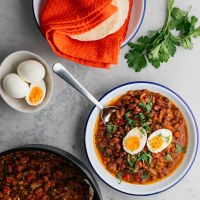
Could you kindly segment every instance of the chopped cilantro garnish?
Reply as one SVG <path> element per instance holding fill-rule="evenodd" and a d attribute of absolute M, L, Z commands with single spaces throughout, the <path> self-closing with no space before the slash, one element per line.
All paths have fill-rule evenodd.
<path fill-rule="evenodd" d="M 143 179 L 148 179 L 149 177 L 149 173 L 145 171 L 144 173 L 143 171 L 143 175 L 140 177 Z"/>
<path fill-rule="evenodd" d="M 180 144 L 176 143 L 176 152 L 178 153 L 182 152 L 182 148 Z"/>
<path fill-rule="evenodd" d="M 133 168 L 134 165 L 137 159 L 133 158 L 135 159 L 131 159 L 131 155 L 129 153 L 127 156 L 127 160 L 131 168 Z"/>
<path fill-rule="evenodd" d="M 183 147 L 182 148 L 182 152 L 185 153 L 187 152 L 187 147 L 185 146 Z"/>
<path fill-rule="evenodd" d="M 110 133 L 115 132 L 117 127 L 116 128 L 116 124 L 115 126 L 112 122 L 110 122 L 107 124 L 107 128 Z"/>
<path fill-rule="evenodd" d="M 105 147 L 100 147 L 100 150 L 103 154 L 105 151 Z"/>
<path fill-rule="evenodd" d="M 117 175 L 118 181 L 119 179 L 119 185 L 122 181 L 122 177 L 124 173 L 122 172 L 118 172 Z"/>
<path fill-rule="evenodd" d="M 173 160 L 171 154 L 169 154 L 169 153 L 165 156 L 166 160 L 171 161 Z"/>
<path fill-rule="evenodd" d="M 143 163 L 146 162 L 149 166 L 152 160 L 152 157 L 150 152 L 141 152 L 143 153 L 139 153 L 138 156 L 137 161 L 142 161 Z"/>
<path fill-rule="evenodd" d="M 129 118 L 130 112 L 131 111 L 128 112 L 124 115 L 126 122 L 127 125 L 130 126 L 135 126 L 135 121 Z"/>

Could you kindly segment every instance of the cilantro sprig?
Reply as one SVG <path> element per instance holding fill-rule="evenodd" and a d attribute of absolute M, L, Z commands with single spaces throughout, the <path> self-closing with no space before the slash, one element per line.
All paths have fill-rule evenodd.
<path fill-rule="evenodd" d="M 140 124 L 142 129 L 140 130 L 143 132 L 147 131 L 145 132 L 147 132 L 151 131 L 151 127 L 149 125 L 149 117 L 143 114 L 144 113 L 140 113 L 136 115 L 135 114 L 135 118 L 139 118 L 140 120 Z M 143 131 L 144 130 L 146 131 Z"/>
<path fill-rule="evenodd" d="M 137 161 L 142 161 L 143 163 L 146 162 L 149 167 L 152 160 L 152 156 L 150 152 L 141 152 L 143 153 L 139 153 L 138 156 Z"/>
<path fill-rule="evenodd" d="M 153 107 L 152 96 L 150 96 L 150 98 L 147 104 L 143 103 L 144 102 L 139 102 L 138 106 L 148 113 L 150 113 Z"/>
<path fill-rule="evenodd" d="M 135 121 L 129 118 L 130 112 L 131 111 L 127 112 L 124 116 L 126 121 L 126 125 L 131 126 L 135 126 Z"/>
<path fill-rule="evenodd" d="M 187 147 L 185 146 L 182 147 L 180 144 L 176 143 L 175 147 L 176 149 L 176 153 L 186 153 L 187 149 Z"/>
<path fill-rule="evenodd" d="M 117 128 L 116 125 L 115 125 L 111 122 L 110 121 L 107 125 L 107 130 L 111 133 L 115 132 Z"/>
<path fill-rule="evenodd" d="M 144 171 L 141 177 L 143 179 L 148 179 L 149 178 L 149 174 L 146 170 L 145 173 Z"/>
<path fill-rule="evenodd" d="M 167 153 L 166 157 L 165 155 L 166 160 L 171 161 L 173 160 L 171 154 Z"/>
<path fill-rule="evenodd" d="M 180 46 L 186 49 L 192 49 L 193 47 L 192 38 L 196 38 L 200 36 L 200 26 L 196 27 L 197 21 L 198 23 L 198 18 L 194 16 L 190 17 L 189 15 L 189 11 L 187 12 L 180 10 L 179 8 L 173 7 L 174 3 L 174 0 L 168 0 L 168 15 L 167 20 L 165 26 L 161 29 L 157 31 L 153 31 L 147 36 L 143 36 L 138 39 L 136 43 L 129 42 L 130 50 L 125 56 L 129 67 L 134 69 L 137 72 L 139 72 L 148 65 L 148 62 L 156 68 L 160 67 L 161 63 L 166 62 L 175 55 L 177 46 Z M 171 30 L 175 30 L 179 32 L 179 34 L 177 37 Z"/>
<path fill-rule="evenodd" d="M 118 181 L 119 179 L 119 185 L 122 181 L 122 177 L 124 173 L 122 172 L 118 172 L 117 175 Z"/>

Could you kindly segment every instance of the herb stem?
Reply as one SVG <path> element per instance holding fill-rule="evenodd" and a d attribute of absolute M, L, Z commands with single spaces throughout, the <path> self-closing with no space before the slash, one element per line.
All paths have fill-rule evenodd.
<path fill-rule="evenodd" d="M 169 33 L 169 24 L 170 22 L 172 9 L 174 4 L 174 0 L 168 0 L 168 15 L 165 27 L 164 28 L 164 32 L 168 31 Z"/>

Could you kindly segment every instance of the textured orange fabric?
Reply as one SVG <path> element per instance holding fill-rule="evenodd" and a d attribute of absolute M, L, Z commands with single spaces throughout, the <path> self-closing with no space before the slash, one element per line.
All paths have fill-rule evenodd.
<path fill-rule="evenodd" d="M 40 20 L 41 29 L 51 47 L 56 54 L 72 61 L 85 65 L 102 68 L 109 68 L 110 64 L 117 64 L 121 44 L 125 36 L 127 28 L 130 15 L 130 10 L 129 12 L 129 16 L 125 23 L 121 29 L 115 33 L 104 38 L 100 40 L 83 42 L 85 41 L 78 41 L 67 36 L 70 35 L 87 32 L 99 24 L 113 14 L 117 9 L 116 7 L 111 5 L 111 0 L 52 0 L 47 0 L 45 5 L 41 13 Z M 130 0 L 131 9 L 133 0 Z"/>

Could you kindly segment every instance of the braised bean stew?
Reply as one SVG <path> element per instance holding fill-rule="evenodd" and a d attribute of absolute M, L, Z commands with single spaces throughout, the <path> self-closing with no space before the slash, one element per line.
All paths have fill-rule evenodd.
<path fill-rule="evenodd" d="M 187 149 L 188 136 L 186 122 L 180 110 L 173 102 L 163 95 L 146 90 L 138 90 L 134 91 L 130 90 L 125 94 L 113 100 L 109 105 L 114 105 L 120 108 L 112 117 L 110 122 L 106 125 L 104 125 L 99 115 L 95 128 L 95 146 L 97 155 L 99 159 L 105 167 L 111 174 L 119 179 L 119 182 L 123 181 L 136 184 L 150 184 L 159 181 L 173 173 L 173 172 L 180 164 L 183 159 Z M 136 127 L 140 128 L 141 132 L 145 134 L 147 139 L 154 131 L 164 129 L 171 133 L 171 139 L 169 145 L 161 151 L 154 153 L 148 148 L 147 143 L 145 143 L 143 149 L 139 152 L 135 154 L 126 153 L 128 152 L 124 150 L 123 141 L 131 130 Z M 157 141 L 154 141 L 154 146 L 159 146 L 159 141 L 162 135 L 160 134 L 156 136 Z M 138 141 L 134 142 L 132 140 L 132 147 L 133 149 L 138 147 Z M 169 142 L 169 138 L 165 137 L 166 143 Z"/>
<path fill-rule="evenodd" d="M 0 200 L 65 200 L 87 200 L 91 199 L 90 187 L 88 183 L 85 181 L 86 177 L 75 165 L 61 157 L 47 152 L 35 151 L 31 151 L 20 151 L 3 156 L 0 159 Z"/>

